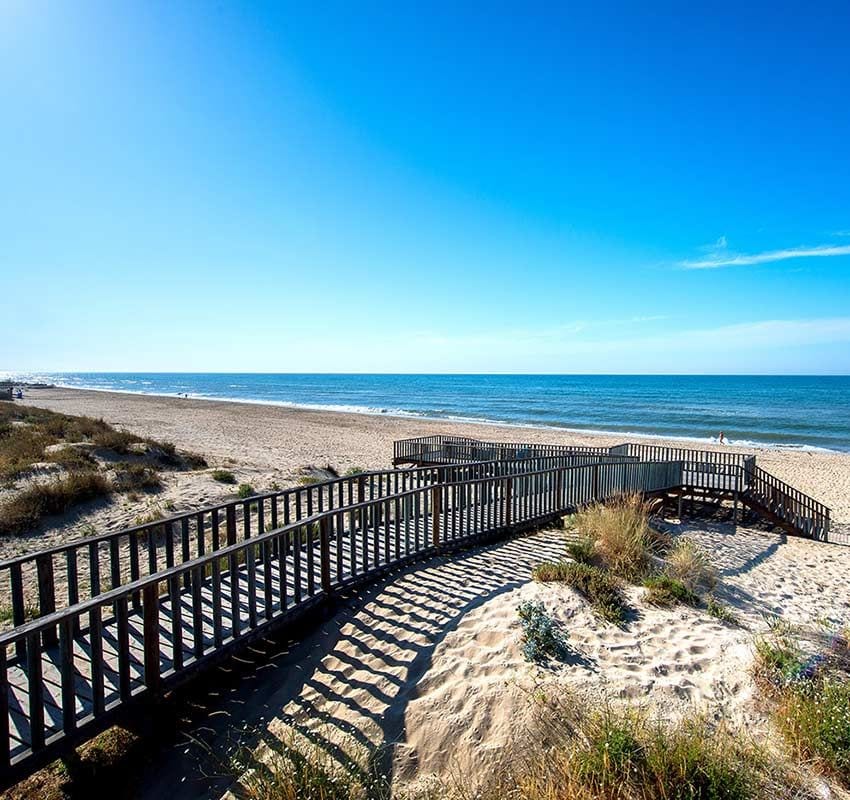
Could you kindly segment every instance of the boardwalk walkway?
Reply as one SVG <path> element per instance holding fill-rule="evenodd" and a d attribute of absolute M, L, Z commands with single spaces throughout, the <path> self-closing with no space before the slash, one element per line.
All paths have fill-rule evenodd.
<path fill-rule="evenodd" d="M 0 742 L 0 782 L 9 783 L 113 723 L 133 704 L 175 687 L 257 637 L 310 611 L 335 594 L 412 560 L 546 523 L 569 511 L 628 491 L 668 497 L 686 488 L 744 497 L 758 485 L 765 508 L 777 498 L 751 461 L 712 457 L 699 461 L 693 452 L 644 452 L 619 449 L 534 447 L 451 440 L 440 444 L 431 440 L 396 443 L 396 462 L 421 463 L 417 468 L 363 474 L 256 497 L 69 544 L 0 564 L 0 580 L 12 601 L 14 628 L 0 636 Z M 37 587 L 35 619 L 26 620 L 30 584 Z M 798 523 L 813 526 L 815 517 L 798 517 Z M 802 495 L 800 509 L 814 509 Z"/>

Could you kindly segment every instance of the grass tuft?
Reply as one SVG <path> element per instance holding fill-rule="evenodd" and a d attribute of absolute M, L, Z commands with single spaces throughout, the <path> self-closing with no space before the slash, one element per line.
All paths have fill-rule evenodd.
<path fill-rule="evenodd" d="M 247 483 L 240 483 L 237 489 L 237 495 L 240 499 L 244 499 L 254 495 L 255 491 L 251 485 Z"/>
<path fill-rule="evenodd" d="M 722 622 L 732 625 L 739 625 L 740 623 L 737 617 L 732 610 L 712 597 L 709 597 L 706 601 L 706 610 L 708 614 Z"/>
<path fill-rule="evenodd" d="M 596 504 L 580 511 L 574 517 L 575 526 L 585 537 L 594 543 L 594 553 L 609 571 L 620 577 L 631 581 L 640 580 L 650 572 L 652 556 L 663 551 L 669 544 L 669 538 L 651 528 L 649 524 L 649 505 L 638 495 L 625 495 L 603 504 Z"/>
<path fill-rule="evenodd" d="M 221 469 L 214 469 L 211 474 L 212 479 L 218 482 L 226 484 L 236 484 L 236 478 L 232 471 Z"/>
<path fill-rule="evenodd" d="M 834 775 L 850 786 L 850 681 L 833 676 L 827 676 L 812 682 L 799 682 L 790 686 L 785 692 L 774 715 L 774 720 L 800 760 L 813 760 L 825 771 Z"/>
<path fill-rule="evenodd" d="M 696 593 L 701 590 L 711 590 L 717 585 L 717 572 L 706 553 L 691 539 L 684 537 L 676 539 L 665 558 L 667 575 L 685 585 L 689 591 Z"/>
<path fill-rule="evenodd" d="M 804 650 L 799 638 L 802 634 L 783 621 L 776 620 L 769 633 L 756 639 L 754 673 L 757 680 L 773 702 L 772 715 L 774 722 L 801 763 L 813 763 L 823 771 L 834 776 L 846 786 L 850 786 L 850 676 L 842 653 L 835 648 L 847 647 L 839 632 L 828 645 L 815 636 L 816 647 Z"/>
<path fill-rule="evenodd" d="M 701 717 L 675 724 L 651 720 L 645 712 L 631 708 L 584 711 L 578 702 L 548 700 L 540 721 L 540 734 L 528 751 L 513 759 L 514 765 L 487 797 L 516 797 L 525 800 L 695 800 L 760 800 L 766 797 L 801 797 L 798 781 L 761 748 L 722 726 L 715 726 Z"/>
<path fill-rule="evenodd" d="M 601 569 L 591 565 L 573 562 L 546 562 L 535 567 L 532 573 L 533 579 L 544 582 L 558 581 L 563 582 L 575 589 L 589 602 L 598 616 L 604 620 L 616 624 L 621 624 L 625 621 L 629 608 L 618 580 Z"/>
<path fill-rule="evenodd" d="M 108 495 L 112 490 L 111 484 L 100 474 L 92 472 L 72 472 L 63 479 L 50 483 L 36 484 L 18 493 L 0 506 L 0 534 L 19 533 L 34 528 L 43 517 L 55 514 L 65 513 L 73 507 L 87 501 Z"/>
<path fill-rule="evenodd" d="M 658 606 L 669 606 L 680 604 L 695 606 L 699 604 L 699 597 L 681 581 L 666 574 L 647 577 L 643 582 L 646 589 L 645 598 L 648 603 Z"/>
<path fill-rule="evenodd" d="M 117 491 L 125 492 L 154 491 L 162 488 L 162 482 L 156 471 L 149 467 L 136 463 L 125 463 L 117 466 L 114 481 L 114 486 Z"/>
<path fill-rule="evenodd" d="M 593 540 L 583 537 L 574 541 L 568 542 L 566 549 L 569 556 L 578 562 L 588 564 L 592 563 L 595 553 L 595 546 Z"/>

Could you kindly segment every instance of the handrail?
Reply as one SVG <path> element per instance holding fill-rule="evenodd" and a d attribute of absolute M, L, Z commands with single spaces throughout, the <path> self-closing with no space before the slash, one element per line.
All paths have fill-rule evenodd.
<path fill-rule="evenodd" d="M 388 567 L 456 545 L 540 523 L 579 506 L 628 491 L 661 492 L 682 481 L 680 462 L 624 462 L 585 464 L 481 476 L 415 487 L 395 494 L 325 510 L 190 559 L 33 620 L 0 635 L 0 778 L 42 762 L 69 741 L 81 739 L 81 731 L 94 731 L 117 710 L 140 695 L 156 693 L 183 682 L 200 667 L 346 586 L 370 580 Z M 8 659 L 9 648 L 23 656 Z"/>
<path fill-rule="evenodd" d="M 556 455 L 540 455 L 524 460 L 490 460 L 404 469 L 370 471 L 262 494 L 177 514 L 131 527 L 79 539 L 22 555 L 0 562 L 0 595 L 10 598 L 12 624 L 19 627 L 30 617 L 47 615 L 63 605 L 73 605 L 85 596 L 96 597 L 111 589 L 242 540 L 252 539 L 268 528 L 303 520 L 317 511 L 345 508 L 367 499 L 378 499 L 410 488 L 455 480 L 462 474 L 486 475 L 490 473 L 505 474 L 532 471 L 535 467 L 577 463 L 596 458 L 580 453 L 564 453 Z M 27 593 L 26 588 L 38 590 L 36 596 Z"/>
<path fill-rule="evenodd" d="M 434 464 L 451 463 L 457 460 L 473 460 L 496 453 L 504 459 L 522 459 L 543 453 L 562 452 L 584 452 L 602 461 L 609 458 L 661 461 L 681 461 L 687 465 L 687 472 L 701 474 L 701 488 L 738 492 L 744 500 L 764 508 L 795 532 L 810 537 L 826 539 L 830 525 L 830 509 L 820 502 L 774 477 L 757 466 L 755 454 L 699 449 L 630 442 L 603 448 L 531 443 L 504 443 L 449 436 L 439 434 L 396 441 L 394 445 L 394 463 Z"/>

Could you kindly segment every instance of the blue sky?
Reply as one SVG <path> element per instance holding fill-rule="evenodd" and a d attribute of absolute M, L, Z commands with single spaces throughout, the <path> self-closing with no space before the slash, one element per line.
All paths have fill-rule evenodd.
<path fill-rule="evenodd" d="M 322 4 L 253 3 L 6 0 L 0 4 L 0 241 L 0 370 L 849 373 L 850 349 L 850 6 L 843 4 L 716 4 L 701 12 L 667 4 L 481 4 Z"/>

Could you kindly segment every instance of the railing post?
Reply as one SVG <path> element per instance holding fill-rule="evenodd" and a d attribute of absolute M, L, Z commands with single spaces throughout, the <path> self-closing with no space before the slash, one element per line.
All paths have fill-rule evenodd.
<path fill-rule="evenodd" d="M 432 544 L 437 548 L 440 544 L 440 519 L 442 511 L 442 496 L 441 487 L 439 484 L 432 487 L 431 491 L 432 495 Z"/>
<path fill-rule="evenodd" d="M 326 596 L 330 596 L 331 592 L 330 550 L 330 541 L 329 530 L 330 518 L 326 516 L 321 519 L 319 524 L 320 540 L 320 575 L 321 587 Z"/>
<path fill-rule="evenodd" d="M 236 512 L 234 504 L 229 504 L 226 509 L 226 537 L 227 545 L 232 545 L 236 543 Z"/>
<path fill-rule="evenodd" d="M 512 506 L 513 484 L 513 477 L 508 477 L 505 484 L 505 490 L 503 516 L 506 526 L 510 526 L 512 523 Z"/>
<path fill-rule="evenodd" d="M 563 493 L 563 484 L 564 474 L 562 470 L 558 470 L 556 473 L 556 488 L 555 504 L 553 511 L 559 512 L 564 510 Z"/>
<path fill-rule="evenodd" d="M 357 479 L 357 483 L 358 491 L 357 495 L 359 503 L 365 502 L 365 476 L 359 475 Z"/>
<path fill-rule="evenodd" d="M 158 584 L 154 582 L 145 586 L 143 590 L 143 620 L 144 652 L 144 678 L 146 687 L 154 694 L 158 692 L 160 685 L 160 633 Z M 213 624 L 218 626 L 218 620 L 214 620 Z"/>
<path fill-rule="evenodd" d="M 594 464 L 592 468 L 592 484 L 591 495 L 593 503 L 599 501 L 598 493 L 599 491 L 599 464 Z"/>
<path fill-rule="evenodd" d="M 51 554 L 41 554 L 36 559 L 39 602 L 39 617 L 47 616 L 56 610 L 55 601 L 55 589 L 53 559 Z M 43 630 L 43 643 L 45 647 L 56 645 L 58 640 L 54 626 Z"/>

